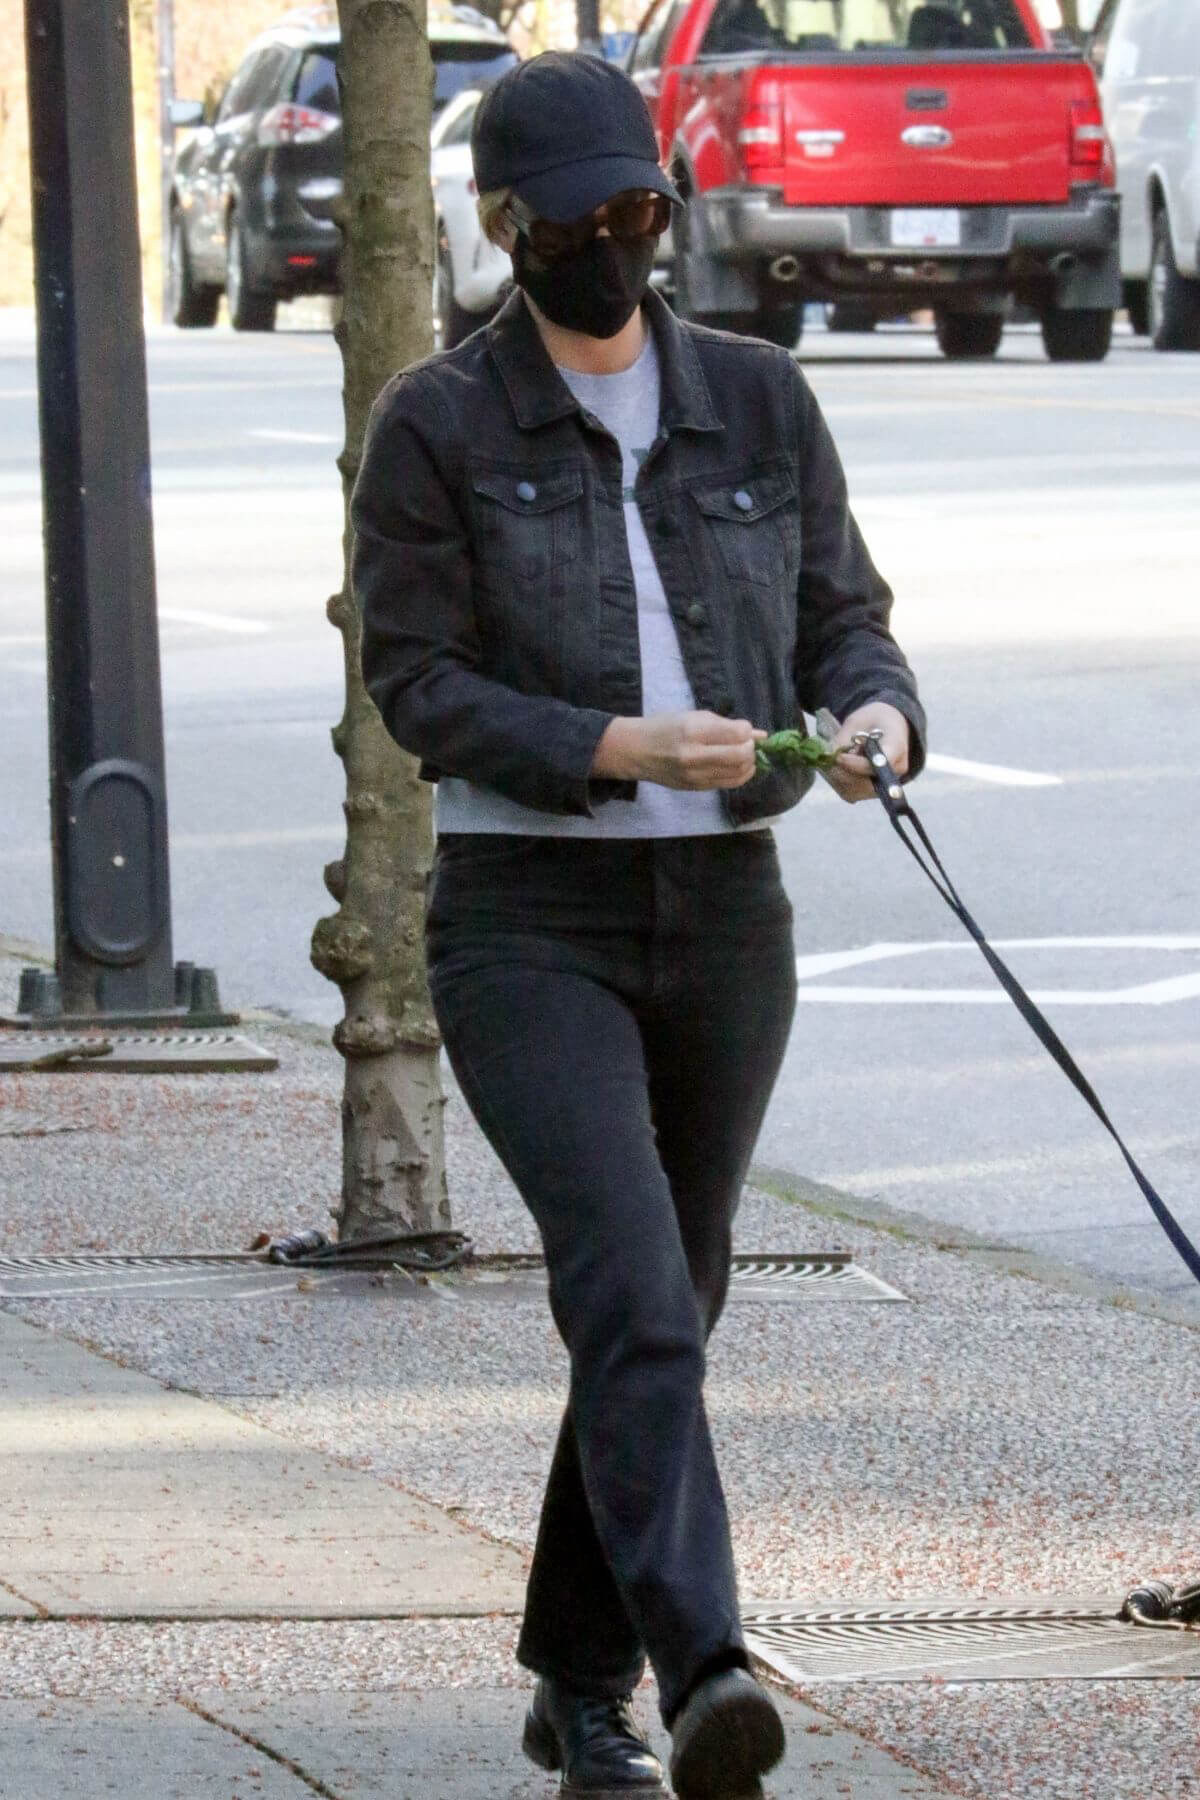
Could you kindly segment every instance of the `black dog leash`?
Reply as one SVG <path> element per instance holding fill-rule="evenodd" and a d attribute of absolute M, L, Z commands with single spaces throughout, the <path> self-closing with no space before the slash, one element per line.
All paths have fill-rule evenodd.
<path fill-rule="evenodd" d="M 910 806 L 902 784 L 881 749 L 878 733 L 856 733 L 854 746 L 870 763 L 874 788 L 900 840 L 968 932 L 1020 1014 L 1113 1138 L 1134 1178 L 1170 1241 L 1194 1278 L 1200 1283 L 1200 1254 L 1132 1156 L 1091 1085 L 1055 1030 L 990 944 L 961 899 L 917 815 Z M 906 825 L 912 827 L 921 848 L 908 836 Z"/>

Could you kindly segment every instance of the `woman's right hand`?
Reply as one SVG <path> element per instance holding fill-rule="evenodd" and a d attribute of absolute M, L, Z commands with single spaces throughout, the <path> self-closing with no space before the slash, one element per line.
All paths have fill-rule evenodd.
<path fill-rule="evenodd" d="M 640 717 L 615 717 L 609 724 L 598 743 L 591 767 L 592 776 L 626 780 L 647 780 L 676 790 L 706 790 L 741 787 L 755 775 L 755 744 L 769 734 L 744 720 L 733 720 L 702 710 Z"/>

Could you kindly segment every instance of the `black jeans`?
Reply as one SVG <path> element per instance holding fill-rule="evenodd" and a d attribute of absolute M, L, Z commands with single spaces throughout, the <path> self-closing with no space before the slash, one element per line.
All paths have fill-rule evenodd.
<path fill-rule="evenodd" d="M 434 1005 L 452 1066 L 469 1105 L 535 1218 L 545 1247 L 552 1312 L 570 1355 L 570 1393 L 545 1496 L 517 1657 L 527 1667 L 592 1693 L 623 1694 L 635 1686 L 649 1655 L 667 1722 L 708 1669 L 745 1662 L 727 1515 L 704 1407 L 705 1342 L 723 1308 L 729 1276 L 732 1220 L 787 1039 L 796 995 L 790 912 L 770 831 L 755 832 L 662 840 L 587 840 L 494 834 L 444 836 L 439 844 L 428 912 L 427 944 Z"/>

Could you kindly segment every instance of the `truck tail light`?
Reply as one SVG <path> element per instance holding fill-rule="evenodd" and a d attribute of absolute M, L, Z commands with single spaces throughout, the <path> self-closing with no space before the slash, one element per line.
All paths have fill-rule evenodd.
<path fill-rule="evenodd" d="M 750 89 L 737 138 L 747 175 L 768 167 L 777 168 L 784 162 L 783 146 L 782 101 L 779 82 L 759 79 Z"/>
<path fill-rule="evenodd" d="M 1073 173 L 1079 173 L 1086 179 L 1098 180 L 1108 185 L 1114 184 L 1115 176 L 1112 148 L 1104 125 L 1102 112 L 1098 100 L 1078 99 L 1071 102 L 1069 156 Z"/>
<path fill-rule="evenodd" d="M 270 109 L 260 120 L 257 132 L 257 142 L 263 146 L 309 144 L 324 140 L 338 128 L 340 121 L 338 117 L 316 109 L 290 103 L 282 103 Z"/>

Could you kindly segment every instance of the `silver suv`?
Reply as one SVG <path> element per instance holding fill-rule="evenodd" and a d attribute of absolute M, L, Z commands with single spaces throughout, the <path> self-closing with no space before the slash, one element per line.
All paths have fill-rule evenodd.
<path fill-rule="evenodd" d="M 1089 52 L 1100 76 L 1106 121 L 1116 154 L 1118 185 L 1122 196 L 1120 254 L 1126 304 L 1134 330 L 1150 336 L 1156 350 L 1200 350 L 1200 0 L 1105 0 L 1089 40 Z"/>

